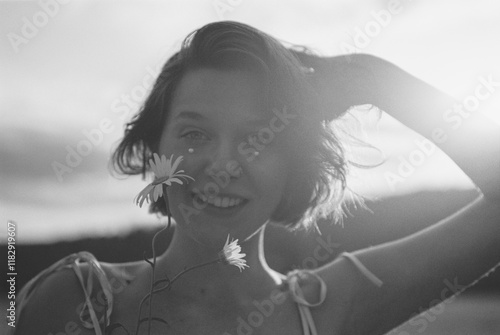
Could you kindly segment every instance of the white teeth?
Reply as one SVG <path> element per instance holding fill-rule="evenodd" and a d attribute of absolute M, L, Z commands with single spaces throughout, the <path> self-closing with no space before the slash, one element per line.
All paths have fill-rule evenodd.
<path fill-rule="evenodd" d="M 242 201 L 242 199 L 238 198 L 222 197 L 216 196 L 208 198 L 205 195 L 198 192 L 195 192 L 195 196 L 196 195 L 204 202 L 206 202 L 216 207 L 225 208 L 231 207 L 239 205 Z"/>
<path fill-rule="evenodd" d="M 207 198 L 205 195 L 197 192 L 194 193 L 202 200 L 200 201 L 207 202 L 208 199 Z"/>
<path fill-rule="evenodd" d="M 241 199 L 225 197 L 212 197 L 214 198 L 209 198 L 207 201 L 208 203 L 217 207 L 224 208 L 235 206 L 240 204 L 242 201 Z"/>

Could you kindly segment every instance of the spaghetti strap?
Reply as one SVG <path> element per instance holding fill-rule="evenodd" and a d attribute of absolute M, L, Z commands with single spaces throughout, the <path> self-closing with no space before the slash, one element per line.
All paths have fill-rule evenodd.
<path fill-rule="evenodd" d="M 48 277 L 52 274 L 64 268 L 72 268 L 76 275 L 85 296 L 85 302 L 79 316 L 83 326 L 88 329 L 94 329 L 96 335 L 102 335 L 101 325 L 108 326 L 113 307 L 113 297 L 111 284 L 97 259 L 90 252 L 79 252 L 68 256 L 60 260 L 41 272 L 27 283 L 18 296 L 19 314 L 21 316 L 22 309 L 29 303 L 29 299 L 37 290 L 43 282 Z M 94 284 L 94 275 L 96 276 L 103 292 L 106 298 L 105 312 L 99 320 L 91 302 L 91 296 Z M 89 267 L 86 280 L 80 266 L 83 263 L 88 263 Z M 90 320 L 87 319 L 90 315 Z"/>
<path fill-rule="evenodd" d="M 304 335 L 318 335 L 316 327 L 309 308 L 321 305 L 325 299 L 326 295 L 326 285 L 322 278 L 313 272 L 306 270 L 294 270 L 289 273 L 286 280 L 291 294 L 295 302 L 297 303 Z M 309 285 L 313 285 L 319 282 L 320 288 L 319 296 L 316 301 L 311 302 L 306 300 L 303 289 L 304 288 Z"/>
<path fill-rule="evenodd" d="M 340 257 L 344 257 L 350 261 L 351 261 L 360 272 L 375 285 L 380 288 L 383 284 L 383 282 L 362 264 L 357 257 L 352 254 L 347 252 L 343 252 Z"/>
<path fill-rule="evenodd" d="M 297 269 L 287 273 L 286 280 L 290 294 L 298 306 L 303 332 L 304 335 L 318 335 L 316 327 L 309 308 L 321 305 L 326 297 L 327 287 L 323 279 L 313 272 L 308 270 L 301 270 Z M 368 279 L 377 287 L 381 287 L 383 282 L 363 265 L 354 255 L 346 252 L 339 255 L 347 259 Z M 319 295 L 316 299 L 306 299 L 304 292 L 305 288 L 320 284 Z"/>

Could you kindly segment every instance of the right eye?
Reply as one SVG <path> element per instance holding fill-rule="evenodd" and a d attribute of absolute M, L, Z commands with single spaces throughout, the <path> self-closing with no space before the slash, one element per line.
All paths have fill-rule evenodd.
<path fill-rule="evenodd" d="M 194 143 L 194 144 L 202 142 L 209 140 L 208 136 L 207 136 L 202 132 L 196 130 L 192 130 L 182 134 L 180 137 L 184 139 L 190 143 Z"/>

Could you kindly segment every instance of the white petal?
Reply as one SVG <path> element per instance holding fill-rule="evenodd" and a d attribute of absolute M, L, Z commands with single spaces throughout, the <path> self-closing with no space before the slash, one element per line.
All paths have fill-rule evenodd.
<path fill-rule="evenodd" d="M 155 202 L 159 199 L 158 198 L 162 196 L 162 189 L 163 187 L 160 183 L 159 185 L 155 185 L 154 189 L 153 198 Z"/>
<path fill-rule="evenodd" d="M 171 175 L 175 174 L 177 168 L 183 159 L 183 156 L 179 156 L 171 166 Z M 172 160 L 172 157 L 171 158 Z"/>
<path fill-rule="evenodd" d="M 179 184 L 182 185 L 183 183 L 180 179 L 176 178 L 169 178 L 167 181 L 171 183 L 174 182 Z"/>
<path fill-rule="evenodd" d="M 150 159 L 149 162 L 150 167 L 154 174 L 155 178 L 156 178 L 160 177 L 160 173 L 159 168 L 153 159 Z"/>
<path fill-rule="evenodd" d="M 136 197 L 135 203 L 136 203 L 140 208 L 146 199 L 149 203 L 149 193 L 153 188 L 154 187 L 150 184 L 146 186 Z"/>
<path fill-rule="evenodd" d="M 160 168 L 161 176 L 163 177 L 167 177 L 169 175 L 168 172 L 168 164 L 169 164 L 165 155 L 162 155 L 161 159 Z"/>

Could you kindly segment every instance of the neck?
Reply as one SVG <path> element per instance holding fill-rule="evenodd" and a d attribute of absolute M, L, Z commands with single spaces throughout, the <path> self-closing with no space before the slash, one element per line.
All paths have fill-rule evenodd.
<path fill-rule="evenodd" d="M 219 262 L 195 269 L 187 273 L 174 284 L 172 289 L 182 294 L 182 290 L 186 294 L 190 295 L 194 292 L 204 291 L 208 290 L 215 294 L 222 294 L 232 296 L 238 299 L 257 296 L 268 288 L 275 287 L 281 283 L 282 277 L 267 265 L 264 254 L 264 239 L 265 225 L 258 233 L 241 243 L 242 253 L 246 254 L 245 259 L 249 267 L 240 272 L 236 266 L 224 264 Z M 156 278 L 160 278 L 160 274 L 167 274 L 171 279 L 178 273 L 187 268 L 218 259 L 218 253 L 222 250 L 223 244 L 218 248 L 211 248 L 198 243 L 178 229 L 175 233 L 169 248 L 157 261 Z"/>

